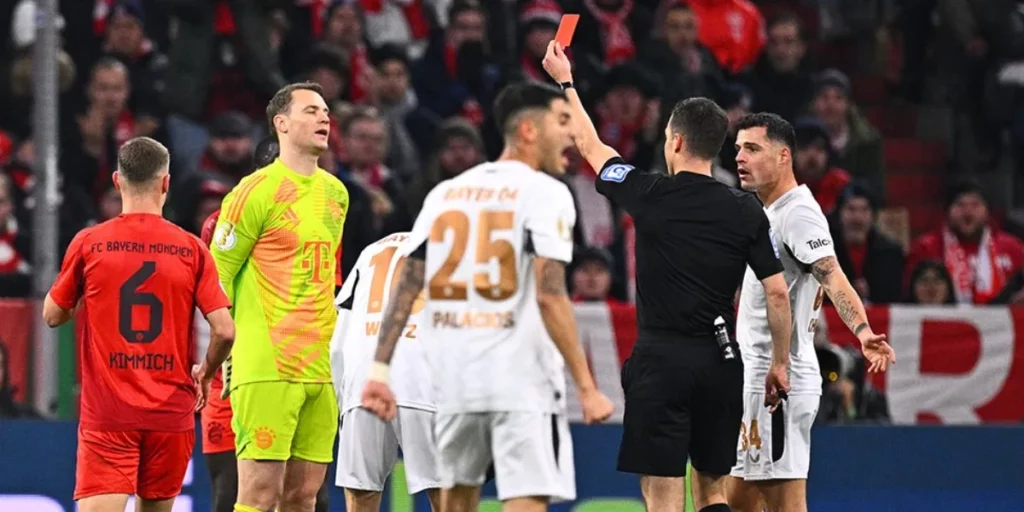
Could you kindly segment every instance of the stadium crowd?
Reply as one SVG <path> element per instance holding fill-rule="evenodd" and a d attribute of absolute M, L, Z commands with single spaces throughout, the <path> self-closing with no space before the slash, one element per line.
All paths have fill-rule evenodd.
<path fill-rule="evenodd" d="M 1024 242 L 1000 226 L 990 192 L 976 181 L 946 179 L 947 169 L 980 169 L 1020 150 L 1022 119 L 1014 61 L 1024 55 L 1024 17 L 1014 1 L 919 0 L 493 0 L 79 0 L 61 2 L 61 48 L 58 58 L 60 97 L 60 248 L 65 248 L 79 229 L 118 216 L 121 202 L 110 178 L 117 147 L 132 136 L 152 136 L 172 149 L 172 187 L 167 216 L 194 234 L 236 183 L 254 168 L 253 150 L 267 132 L 264 108 L 276 89 L 292 80 L 319 82 L 332 109 L 331 149 L 319 163 L 345 183 L 352 199 L 343 236 L 342 273 L 347 273 L 364 247 L 386 233 L 410 229 L 428 192 L 438 183 L 498 154 L 502 142 L 489 110 L 496 93 L 505 83 L 547 79 L 539 63 L 563 12 L 579 13 L 582 19 L 571 49 L 578 89 L 594 115 L 601 138 L 638 167 L 659 168 L 664 124 L 673 103 L 689 96 L 709 96 L 726 109 L 732 123 L 751 111 L 774 111 L 793 123 L 797 132 L 796 171 L 830 217 L 838 258 L 866 303 L 1014 303 L 1024 300 Z M 0 201 L 0 297 L 25 297 L 31 293 L 34 148 L 32 125 L 35 2 L 20 0 L 0 5 Z M 578 155 L 570 155 L 571 169 L 566 178 L 579 212 L 570 289 L 579 302 L 630 303 L 632 223 L 594 189 L 594 175 Z M 949 187 L 921 187 L 935 211 L 910 227 L 879 221 L 898 192 L 891 185 L 904 160 L 885 146 L 893 122 L 879 105 L 946 106 L 969 128 L 947 145 L 973 147 L 973 156 L 957 149 L 932 172 Z M 726 140 L 715 171 L 716 179 L 737 185 L 734 142 Z M 836 396 L 864 398 L 861 416 L 871 415 L 870 393 L 841 382 Z M 818 416 L 839 422 L 849 403 Z M 881 94 L 865 94 L 871 84 L 881 85 Z M 839 353 L 836 364 L 852 365 Z"/>

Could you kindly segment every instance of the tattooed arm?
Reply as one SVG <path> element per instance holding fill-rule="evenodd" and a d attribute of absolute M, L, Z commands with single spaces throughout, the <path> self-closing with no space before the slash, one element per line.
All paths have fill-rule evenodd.
<path fill-rule="evenodd" d="M 572 305 L 566 289 L 566 263 L 548 258 L 538 257 L 534 260 L 537 284 L 537 301 L 545 328 L 568 366 L 574 382 L 581 394 L 596 390 L 596 386 L 588 367 L 586 358 L 579 339 Z"/>
<path fill-rule="evenodd" d="M 414 253 L 407 258 L 396 290 L 390 299 L 380 330 L 377 350 L 375 354 L 375 362 L 384 365 L 388 365 L 392 358 L 398 341 L 405 327 L 416 299 L 422 290 L 425 277 L 425 260 Z"/>
<path fill-rule="evenodd" d="M 827 256 L 816 261 L 812 266 L 812 274 L 830 298 L 840 317 L 847 326 L 858 338 L 866 331 L 871 333 L 864 306 L 856 291 L 842 270 L 836 258 L 832 256 Z"/>

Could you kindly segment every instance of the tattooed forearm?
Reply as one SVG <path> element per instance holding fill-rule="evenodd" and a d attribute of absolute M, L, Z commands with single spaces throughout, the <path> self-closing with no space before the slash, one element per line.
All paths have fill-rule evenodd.
<path fill-rule="evenodd" d="M 398 341 L 407 322 L 416 299 L 423 287 L 425 271 L 425 260 L 411 257 L 406 260 L 397 289 L 393 295 L 388 306 L 381 326 L 375 358 L 376 362 L 390 363 Z"/>
<path fill-rule="evenodd" d="M 831 300 L 838 314 L 848 328 L 856 335 L 868 327 L 864 306 L 859 296 L 841 269 L 835 257 L 825 257 L 815 262 L 812 266 L 812 273 L 818 281 Z"/>
<path fill-rule="evenodd" d="M 538 285 L 538 290 L 540 293 L 554 295 L 567 295 L 566 280 L 566 264 L 560 261 L 546 259 L 541 262 L 541 273 Z"/>

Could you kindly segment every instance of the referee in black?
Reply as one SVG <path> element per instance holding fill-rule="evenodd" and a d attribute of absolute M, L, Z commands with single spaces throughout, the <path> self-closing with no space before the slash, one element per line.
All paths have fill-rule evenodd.
<path fill-rule="evenodd" d="M 559 43 L 551 42 L 542 65 L 567 93 L 575 142 L 583 157 L 598 173 L 597 190 L 631 215 L 636 227 L 635 259 L 639 337 L 630 357 L 623 365 L 621 378 L 625 396 L 623 436 L 618 459 L 618 470 L 641 475 L 640 484 L 648 512 L 677 512 L 684 509 L 684 480 L 688 458 L 695 470 L 693 496 L 698 512 L 728 512 L 724 478 L 735 464 L 742 417 L 743 367 L 737 346 L 728 335 L 716 337 L 716 321 L 720 316 L 730 331 L 734 323 L 733 299 L 748 265 L 765 287 L 769 322 L 774 343 L 789 338 L 792 326 L 787 286 L 762 204 L 752 195 L 723 185 L 710 176 L 713 162 L 726 137 L 728 123 L 725 112 L 711 100 L 696 97 L 676 104 L 666 130 L 665 154 L 669 175 L 636 169 L 624 161 L 614 149 L 602 143 L 572 84 L 571 65 Z M 788 391 L 787 377 L 770 377 L 766 384 L 774 401 L 775 390 Z"/>

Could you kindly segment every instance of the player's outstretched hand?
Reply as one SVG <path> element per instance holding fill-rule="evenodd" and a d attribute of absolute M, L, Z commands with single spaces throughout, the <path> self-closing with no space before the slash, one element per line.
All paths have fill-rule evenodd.
<path fill-rule="evenodd" d="M 614 410 L 614 406 L 608 397 L 595 389 L 590 391 L 581 393 L 579 398 L 583 414 L 585 424 L 592 424 L 601 422 L 609 418 Z"/>
<path fill-rule="evenodd" d="M 883 372 L 887 370 L 889 364 L 896 364 L 896 359 L 895 352 L 887 342 L 887 338 L 885 334 L 875 334 L 869 328 L 863 330 L 858 337 L 861 343 L 863 355 L 868 363 L 868 373 Z"/>
<path fill-rule="evenodd" d="M 361 397 L 361 405 L 384 421 L 389 421 L 393 419 L 397 413 L 397 407 L 394 395 L 387 384 L 382 382 L 369 380 L 367 382 Z"/>
<path fill-rule="evenodd" d="M 547 48 L 546 53 L 542 61 L 542 65 L 549 75 L 558 83 L 572 82 L 571 64 L 561 44 L 552 39 Z"/>
<path fill-rule="evenodd" d="M 193 381 L 196 388 L 196 397 L 197 395 L 195 410 L 199 411 L 204 408 L 208 400 L 210 394 L 212 379 L 204 379 L 205 370 L 199 365 L 193 365 L 192 372 Z"/>
<path fill-rule="evenodd" d="M 764 405 L 769 408 L 769 412 L 773 413 L 787 396 L 790 389 L 790 385 L 788 375 L 788 369 L 786 365 L 779 364 L 771 366 L 766 378 L 765 398 Z"/>

